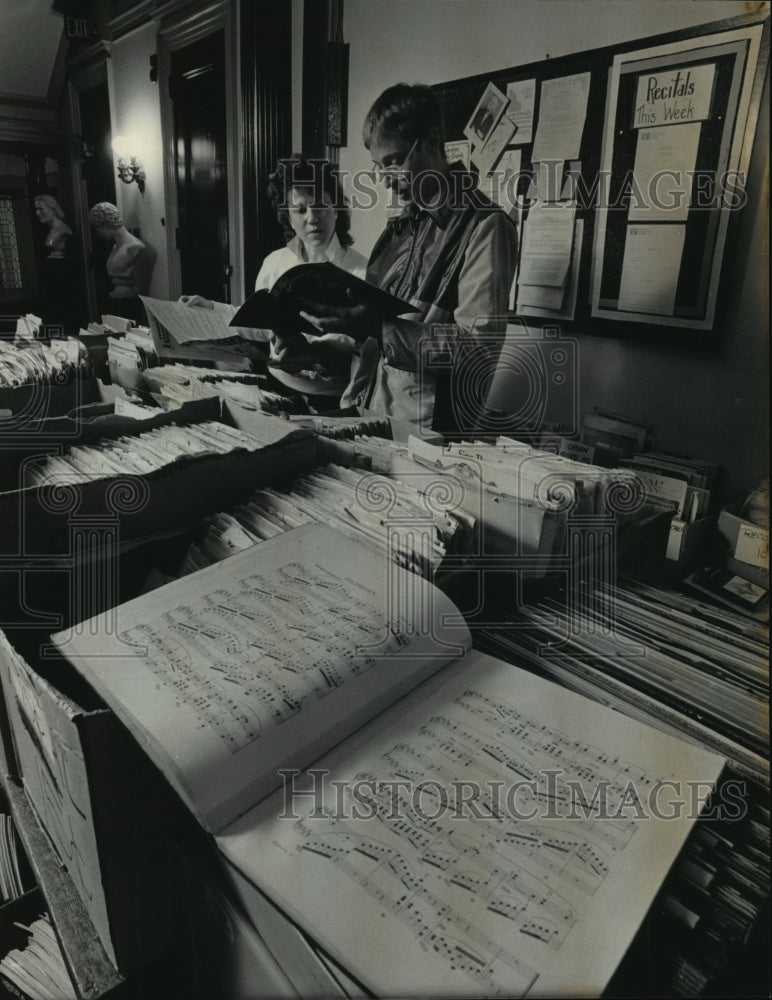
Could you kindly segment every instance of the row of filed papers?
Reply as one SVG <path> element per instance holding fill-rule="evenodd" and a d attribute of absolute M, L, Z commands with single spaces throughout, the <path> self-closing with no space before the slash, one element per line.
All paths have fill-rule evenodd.
<path fill-rule="evenodd" d="M 85 353 L 75 339 L 69 337 L 65 339 L 52 339 L 49 344 L 42 341 L 22 341 L 18 345 L 0 341 L 0 387 L 13 387 L 38 382 L 49 382 L 61 379 L 74 367 L 84 365 L 86 361 Z"/>
<path fill-rule="evenodd" d="M 36 467 L 30 468 L 28 486 L 66 485 L 121 475 L 143 475 L 154 471 L 177 460 L 208 454 L 225 454 L 237 449 L 255 451 L 263 447 L 263 443 L 255 437 L 240 430 L 215 421 L 208 421 L 200 424 L 185 426 L 170 425 L 154 429 L 133 437 L 123 436 L 116 439 L 104 440 L 93 446 L 72 446 L 64 456 L 48 456 Z"/>
<path fill-rule="evenodd" d="M 396 563 L 430 580 L 447 552 L 465 551 L 474 529 L 474 519 L 462 511 L 433 503 L 431 513 L 418 489 L 397 480 L 359 469 L 330 465 L 295 480 L 291 489 L 285 492 L 268 489 L 258 490 L 248 502 L 231 513 L 220 513 L 210 518 L 202 542 L 190 546 L 179 575 L 185 575 L 292 528 L 314 522 L 329 524 L 359 538 L 380 555 L 389 554 Z M 399 531 L 399 524 L 410 524 L 411 531 Z"/>
<path fill-rule="evenodd" d="M 466 475 L 479 483 L 482 489 L 517 499 L 537 502 L 544 510 L 569 511 L 580 514 L 614 514 L 620 522 L 634 516 L 645 498 L 640 494 L 640 484 L 633 470 L 594 466 L 545 451 L 511 438 L 499 437 L 494 444 L 483 442 L 455 442 L 439 447 L 411 437 L 408 444 L 408 455 L 413 461 L 439 469 L 451 470 L 463 468 Z"/>
<path fill-rule="evenodd" d="M 179 405 L 192 400 L 216 396 L 233 401 L 246 408 L 271 414 L 294 413 L 298 411 L 298 400 L 282 396 L 261 386 L 261 378 L 256 374 L 227 372 L 185 364 L 176 363 L 161 366 L 147 371 L 144 378 L 161 396 Z"/>

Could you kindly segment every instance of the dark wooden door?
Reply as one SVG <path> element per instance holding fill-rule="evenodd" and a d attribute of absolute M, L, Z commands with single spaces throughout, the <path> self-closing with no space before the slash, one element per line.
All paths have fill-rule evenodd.
<path fill-rule="evenodd" d="M 213 300 L 230 301 L 230 266 L 226 153 L 225 41 L 224 31 L 218 31 L 196 42 L 172 52 L 170 90 L 172 99 L 178 207 L 177 245 L 180 255 L 181 282 L 183 294 L 200 294 Z"/>

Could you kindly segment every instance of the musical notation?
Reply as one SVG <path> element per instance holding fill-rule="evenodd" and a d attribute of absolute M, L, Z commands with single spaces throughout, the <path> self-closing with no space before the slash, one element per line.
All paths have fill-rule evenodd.
<path fill-rule="evenodd" d="M 448 967 L 468 978 L 482 995 L 499 996 L 515 982 L 524 995 L 539 978 L 532 958 L 534 946 L 554 952 L 562 948 L 579 919 L 576 900 L 595 896 L 635 834 L 636 825 L 628 810 L 615 816 L 633 777 L 647 787 L 651 779 L 639 767 L 587 741 L 578 740 L 523 713 L 516 705 L 468 688 L 440 711 L 428 712 L 410 740 L 396 740 L 355 774 L 354 782 L 369 790 L 370 813 L 364 826 L 345 809 L 324 809 L 322 818 L 301 818 L 295 825 L 294 849 L 321 864 L 331 865 L 409 930 L 423 951 L 442 957 Z M 603 782 L 605 813 L 588 793 L 585 809 L 577 809 L 573 797 L 591 782 Z"/>
<path fill-rule="evenodd" d="M 321 699 L 376 665 L 376 657 L 402 648 L 407 640 L 405 622 L 396 617 L 387 620 L 374 590 L 321 564 L 303 565 L 295 561 L 269 577 L 255 571 L 162 614 L 155 623 L 138 623 L 120 632 L 121 641 L 135 648 L 159 684 L 173 695 L 176 705 L 185 705 L 193 711 L 200 725 L 216 735 L 230 754 L 235 754 L 301 711 L 306 698 Z M 339 612 L 345 608 L 344 622 Z"/>

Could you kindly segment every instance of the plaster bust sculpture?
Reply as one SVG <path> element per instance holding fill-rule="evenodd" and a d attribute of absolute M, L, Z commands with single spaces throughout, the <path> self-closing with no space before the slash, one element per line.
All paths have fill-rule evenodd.
<path fill-rule="evenodd" d="M 44 244 L 48 249 L 48 257 L 53 259 L 69 257 L 70 253 L 70 245 L 72 234 L 72 230 L 65 221 L 64 213 L 59 203 L 53 196 L 46 194 L 35 196 L 34 203 L 36 215 L 40 222 L 48 225 L 49 231 Z"/>
<path fill-rule="evenodd" d="M 139 294 L 146 294 L 154 261 L 154 254 L 146 244 L 128 230 L 120 213 L 116 206 L 107 202 L 102 202 L 93 206 L 89 213 L 89 223 L 101 237 L 112 242 L 113 246 L 106 263 L 106 269 L 112 280 L 112 289 L 109 294 L 110 298 L 119 299 L 135 298 Z"/>

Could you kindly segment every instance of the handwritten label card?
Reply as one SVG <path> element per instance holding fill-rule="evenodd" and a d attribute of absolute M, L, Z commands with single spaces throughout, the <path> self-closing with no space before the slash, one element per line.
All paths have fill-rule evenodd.
<path fill-rule="evenodd" d="M 769 532 L 762 528 L 749 524 L 742 524 L 739 531 L 734 556 L 738 560 L 762 568 L 767 568 L 769 561 Z"/>

